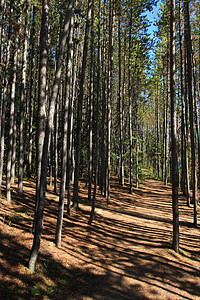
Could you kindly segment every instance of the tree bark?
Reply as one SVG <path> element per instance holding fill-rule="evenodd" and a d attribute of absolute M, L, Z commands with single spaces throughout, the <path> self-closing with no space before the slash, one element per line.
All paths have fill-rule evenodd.
<path fill-rule="evenodd" d="M 4 150 L 5 130 L 5 121 L 6 109 L 8 90 L 9 75 L 10 59 L 11 37 L 11 30 L 12 26 L 11 17 L 13 13 L 13 8 L 14 0 L 10 1 L 10 13 L 8 31 L 8 37 L 6 42 L 5 53 L 5 59 L 4 61 L 5 63 L 3 75 L 3 84 L 1 105 L 0 118 L 1 116 L 0 136 L 0 184 L 0 188 L 2 184 L 3 169 L 4 159 Z"/>
<path fill-rule="evenodd" d="M 59 89 L 61 77 L 62 64 L 63 60 L 67 37 L 72 11 L 74 0 L 70 0 L 68 6 L 65 18 L 64 25 L 64 29 L 61 36 L 60 41 L 59 53 L 57 58 L 56 65 L 56 70 L 54 82 L 50 101 L 48 117 L 46 125 L 45 136 L 43 148 L 42 159 L 41 175 L 40 182 L 39 197 L 37 213 L 36 217 L 34 238 L 29 261 L 29 267 L 31 271 L 35 271 L 38 255 L 43 227 L 43 214 L 45 203 L 46 179 L 47 173 L 48 155 L 49 151 L 50 137 L 53 126 L 56 99 L 57 99 Z"/>
<path fill-rule="evenodd" d="M 73 51 L 72 53 L 73 47 L 73 27 L 74 19 L 73 12 L 72 12 L 70 28 L 69 33 L 68 45 L 67 54 L 67 60 L 66 81 L 66 90 L 64 103 L 63 108 L 64 114 L 63 119 L 62 140 L 62 163 L 60 189 L 60 193 L 58 211 L 58 215 L 57 222 L 55 239 L 57 247 L 61 247 L 61 237 L 63 221 L 64 209 L 64 202 L 66 186 L 67 168 L 67 156 L 68 126 L 69 122 L 68 121 L 69 112 L 70 92 L 70 88 L 72 84 L 72 79 L 71 81 L 72 73 L 72 61 Z"/>
<path fill-rule="evenodd" d="M 93 168 L 93 114 L 94 106 L 93 108 L 94 96 L 94 47 L 94 0 L 92 0 L 91 9 L 91 32 L 90 51 L 90 81 L 89 85 L 90 85 L 89 89 L 90 93 L 89 98 L 89 159 L 88 178 L 88 199 L 91 203 L 92 186 Z"/>
<path fill-rule="evenodd" d="M 132 8 L 131 6 L 131 11 L 129 25 L 129 52 L 128 71 L 128 88 L 129 106 L 129 153 L 129 177 L 130 183 L 129 192 L 132 193 L 132 176 L 133 158 L 132 154 L 133 146 L 133 142 L 132 123 L 132 106 L 131 87 L 131 43 L 132 25 Z"/>
<path fill-rule="evenodd" d="M 13 141 L 13 135 L 15 116 L 15 109 L 16 103 L 15 98 L 16 94 L 17 70 L 18 60 L 19 50 L 19 46 L 18 42 L 19 38 L 17 37 L 16 36 L 15 47 L 13 57 L 13 71 L 12 69 L 13 75 L 10 94 L 10 121 L 9 138 L 8 153 L 7 160 L 7 164 L 6 183 L 6 196 L 8 201 L 11 202 L 11 171 L 12 161 Z"/>
<path fill-rule="evenodd" d="M 73 205 L 76 205 L 76 209 L 78 210 L 78 189 L 79 177 L 80 163 L 81 143 L 81 139 L 82 119 L 82 110 L 83 102 L 84 90 L 85 74 L 87 59 L 88 45 L 89 37 L 89 33 L 91 18 L 91 7 L 92 1 L 88 0 L 87 20 L 85 32 L 85 36 L 83 53 L 82 66 L 80 74 L 80 82 L 78 98 L 77 113 L 77 125 L 76 132 L 75 151 L 76 155 L 75 160 L 75 165 L 74 184 L 73 201 Z"/>
<path fill-rule="evenodd" d="M 173 248 L 175 252 L 179 253 L 179 220 L 178 197 L 179 177 L 178 164 L 178 157 L 177 138 L 177 134 L 176 113 L 176 109 L 175 86 L 175 70 L 176 72 L 175 63 L 175 4 L 175 0 L 171 0 L 170 19 L 170 84 L 171 106 L 171 132 L 172 154 L 172 194 L 173 216 Z"/>
<path fill-rule="evenodd" d="M 94 188 L 93 193 L 92 204 L 89 221 L 88 222 L 88 223 L 90 226 L 92 222 L 94 217 L 95 209 L 96 195 L 97 191 L 98 179 L 98 169 L 99 163 L 98 165 L 99 157 L 99 112 L 100 92 L 100 85 L 101 65 L 101 43 L 100 38 L 101 10 L 101 0 L 99 0 L 99 15 L 98 20 L 99 18 L 98 27 L 98 44 L 97 71 L 97 95 L 96 114 L 96 151 L 94 169 L 94 174 L 95 172 L 94 181 Z"/>
<path fill-rule="evenodd" d="M 120 140 L 120 183 L 123 187 L 124 183 L 124 152 L 123 154 L 124 149 L 123 145 L 124 141 L 123 128 L 123 115 L 122 88 L 122 70 L 121 63 L 122 65 L 121 50 L 121 13 L 120 11 L 121 7 L 119 7 L 119 12 L 118 31 L 118 42 L 119 48 L 118 57 L 119 69 L 119 73 L 118 86 L 119 84 L 118 91 L 119 110 L 119 114 Z"/>
<path fill-rule="evenodd" d="M 26 77 L 27 66 L 28 58 L 27 60 L 28 46 L 28 7 L 29 9 L 28 1 L 26 1 L 26 17 L 25 21 L 24 42 L 23 50 L 22 69 L 21 89 L 20 108 L 20 118 L 19 139 L 19 161 L 18 182 L 18 190 L 19 194 L 23 194 L 23 184 L 24 164 L 24 111 L 25 103 L 26 91 L 26 87 L 27 75 Z"/>
<path fill-rule="evenodd" d="M 37 125 L 38 123 L 37 130 L 37 137 L 36 160 L 36 191 L 35 206 L 35 210 L 33 226 L 33 232 L 35 227 L 35 220 L 37 212 L 38 207 L 39 195 L 40 184 L 41 172 L 41 167 L 42 155 L 44 140 L 45 132 L 46 116 L 47 96 L 46 98 L 47 78 L 47 74 L 48 52 L 48 14 L 49 8 L 47 0 L 43 0 L 42 5 L 42 21 L 40 35 L 40 52 L 39 73 L 39 77 L 38 100 L 38 108 Z"/>
<path fill-rule="evenodd" d="M 190 126 L 191 149 L 192 165 L 192 187 L 193 193 L 194 215 L 194 226 L 197 227 L 197 197 L 198 199 L 197 190 L 197 176 L 196 157 L 196 153 L 195 136 L 194 119 L 194 115 L 193 111 L 194 107 L 192 91 L 192 60 L 191 53 L 192 55 L 191 35 L 190 26 L 189 9 L 189 5 L 188 1 L 184 0 L 184 15 L 185 43 L 187 54 L 187 71 L 186 69 L 187 74 L 188 94 L 189 104 Z"/>

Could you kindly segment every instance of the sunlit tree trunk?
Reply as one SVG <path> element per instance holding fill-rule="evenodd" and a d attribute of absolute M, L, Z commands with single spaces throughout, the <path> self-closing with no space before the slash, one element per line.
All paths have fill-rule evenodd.
<path fill-rule="evenodd" d="M 19 39 L 20 38 L 16 37 L 14 53 L 13 58 L 13 71 L 12 69 L 13 76 L 11 85 L 10 98 L 10 119 L 9 126 L 10 124 L 9 135 L 9 143 L 8 147 L 7 164 L 6 183 L 6 196 L 8 201 L 11 202 L 11 171 L 12 161 L 13 141 L 13 134 L 15 117 L 16 101 L 15 102 L 16 92 L 17 72 L 18 59 L 19 51 Z"/>
<path fill-rule="evenodd" d="M 67 179 L 66 177 L 67 185 L 67 211 L 68 215 L 70 215 L 70 211 L 71 193 L 71 182 L 74 182 L 74 147 L 73 142 L 74 144 L 73 137 L 73 133 L 74 113 L 74 106 L 76 94 L 77 73 L 78 67 L 78 61 L 79 45 L 77 45 L 73 50 L 73 58 L 72 79 L 72 91 L 70 99 L 71 100 L 69 104 L 68 131 L 67 153 Z M 79 29 L 79 33 L 80 35 L 80 31 Z"/>
<path fill-rule="evenodd" d="M 187 72 L 185 71 L 187 70 L 183 70 L 184 61 L 183 60 L 183 52 L 182 31 L 182 18 L 181 1 L 179 1 L 179 38 L 180 58 L 180 75 L 181 95 L 182 110 L 181 125 L 182 138 L 181 143 L 181 188 L 183 193 L 187 198 L 187 202 L 188 206 L 190 205 L 189 184 L 189 180 L 188 159 L 188 144 L 187 139 L 188 141 L 187 132 L 187 126 L 186 121 L 187 123 L 186 112 L 186 87 L 184 83 L 184 80 L 183 71 Z"/>
<path fill-rule="evenodd" d="M 24 119 L 25 105 L 26 89 L 27 75 L 26 77 L 28 58 L 27 59 L 28 47 L 28 38 L 29 40 L 28 33 L 28 10 L 29 8 L 28 1 L 26 1 L 26 17 L 25 21 L 24 40 L 23 50 L 22 67 L 21 90 L 20 105 L 20 115 L 19 136 L 19 161 L 18 182 L 18 191 L 21 195 L 23 192 L 23 184 L 24 164 Z"/>
<path fill-rule="evenodd" d="M 103 21 L 103 34 L 102 41 L 103 39 L 102 54 L 102 107 L 101 105 L 102 110 L 101 129 L 101 147 L 100 145 L 101 151 L 101 169 L 100 182 L 101 194 L 103 194 L 105 190 L 105 169 L 106 171 L 105 162 L 105 136 L 106 138 L 105 129 L 106 111 L 105 106 L 106 108 L 106 75 L 107 71 L 106 66 L 106 58 L 107 60 L 106 53 L 106 45 L 107 41 L 106 36 L 107 18 L 106 9 L 106 0 L 104 0 L 104 4 Z"/>
<path fill-rule="evenodd" d="M 8 91 L 9 75 L 10 59 L 11 39 L 11 30 L 12 26 L 11 17 L 13 13 L 13 7 L 14 1 L 10 1 L 10 14 L 9 21 L 7 38 L 6 42 L 5 51 L 4 58 L 5 56 L 4 62 L 3 83 L 3 87 L 2 92 L 0 117 L 1 122 L 0 131 L 0 188 L 2 184 L 3 169 L 4 159 L 4 150 L 5 130 L 5 119 L 6 111 L 7 99 Z"/>
<path fill-rule="evenodd" d="M 122 66 L 121 68 L 122 63 L 121 46 L 121 13 L 120 11 L 121 7 L 119 7 L 118 20 L 118 40 L 119 50 L 118 54 L 119 66 L 119 73 L 118 86 L 119 84 L 118 91 L 119 110 L 119 114 L 120 140 L 120 184 L 123 185 L 124 185 L 124 164 L 123 145 L 124 140 L 123 131 L 123 107 L 122 88 Z"/>
<path fill-rule="evenodd" d="M 132 154 L 133 146 L 133 142 L 132 123 L 132 104 L 131 85 L 131 43 L 132 25 L 132 6 L 131 8 L 131 12 L 129 24 L 129 52 L 128 71 L 128 88 L 129 106 L 129 153 L 129 176 L 130 183 L 129 192 L 132 193 L 132 177 L 133 159 Z"/>
<path fill-rule="evenodd" d="M 32 23 L 31 33 L 30 40 L 30 75 L 29 94 L 29 133 L 28 152 L 28 160 L 27 173 L 28 177 L 31 177 L 32 173 L 32 161 L 33 141 L 33 118 L 34 98 L 34 74 L 35 76 L 34 66 L 35 42 L 35 20 L 36 8 L 37 7 L 33 6 Z"/>
<path fill-rule="evenodd" d="M 195 138 L 194 117 L 194 111 L 193 113 L 194 107 L 192 91 L 192 60 L 191 53 L 192 55 L 191 35 L 190 26 L 189 9 L 189 5 L 188 1 L 184 0 L 184 24 L 185 42 L 187 57 L 187 68 L 186 70 L 187 74 L 188 96 L 189 103 L 190 127 L 191 148 L 192 166 L 192 187 L 193 193 L 194 215 L 194 224 L 196 228 L 197 226 L 197 196 L 198 198 L 197 191 L 197 177 L 196 156 L 196 149 Z"/>
<path fill-rule="evenodd" d="M 70 94 L 70 90 L 72 83 L 71 76 L 72 78 L 72 65 L 73 51 L 72 53 L 73 47 L 73 31 L 74 17 L 72 12 L 72 14 L 70 27 L 69 36 L 67 54 L 67 59 L 66 82 L 66 89 L 64 103 L 63 107 L 64 115 L 63 113 L 62 144 L 62 163 L 60 189 L 60 193 L 58 210 L 58 214 L 56 232 L 55 238 L 56 244 L 57 247 L 61 247 L 61 237 L 63 220 L 64 208 L 64 203 L 66 186 L 67 168 L 67 155 L 68 127 L 69 121 L 68 123 L 69 110 Z"/>
<path fill-rule="evenodd" d="M 95 146 L 96 144 L 94 171 L 94 188 L 93 193 L 92 204 L 89 221 L 88 222 L 88 223 L 90 226 L 92 222 L 94 217 L 95 207 L 96 197 L 98 181 L 98 170 L 99 162 L 98 164 L 99 158 L 99 112 L 100 92 L 100 86 L 101 58 L 101 43 L 100 38 L 101 30 L 100 32 L 101 20 L 101 0 L 99 0 L 99 13 L 98 20 L 99 18 L 98 27 L 98 48 L 97 67 L 97 94 L 96 113 L 96 126 L 95 130 L 96 136 L 96 141 Z"/>
<path fill-rule="evenodd" d="M 166 186 L 167 186 L 168 176 L 168 159 L 169 145 L 168 141 L 169 139 L 168 134 L 169 136 L 169 122 L 168 118 L 169 106 L 169 57 L 167 52 L 166 71 L 166 105 L 166 121 L 165 138 L 165 170 L 164 181 Z"/>
<path fill-rule="evenodd" d="M 56 63 L 56 70 L 49 107 L 48 118 L 46 124 L 45 136 L 43 148 L 42 158 L 40 183 L 39 196 L 38 207 L 36 216 L 35 227 L 34 238 L 29 260 L 29 267 L 31 271 L 35 271 L 38 255 L 43 227 L 43 215 L 45 203 L 46 179 L 47 173 L 48 157 L 50 142 L 50 138 L 53 126 L 55 107 L 60 85 L 61 77 L 62 66 L 68 31 L 71 18 L 72 11 L 74 0 L 70 0 L 68 6 L 65 18 L 64 25 L 64 29 L 61 35 L 59 46 L 59 52 Z"/>
<path fill-rule="evenodd" d="M 88 178 L 88 200 L 91 201 L 92 186 L 93 168 L 93 111 L 94 91 L 94 43 L 94 0 L 92 0 L 92 7 L 91 12 L 92 10 L 91 23 L 91 32 L 90 51 L 90 72 L 89 97 L 89 159 Z"/>
<path fill-rule="evenodd" d="M 59 104 L 57 99 L 56 103 L 55 112 L 54 129 L 54 138 L 53 136 L 54 142 L 54 193 L 57 194 L 58 176 L 58 143 L 58 129 L 59 109 Z"/>
<path fill-rule="evenodd" d="M 173 248 L 175 252 L 179 253 L 179 218 L 178 199 L 179 177 L 178 163 L 177 132 L 176 111 L 176 107 L 175 84 L 175 70 L 176 72 L 175 63 L 175 33 L 176 35 L 175 28 L 175 7 L 176 5 L 175 0 L 171 0 L 170 15 L 170 84 L 171 106 L 171 132 L 172 154 L 172 175 L 171 173 L 172 181 L 172 194 L 173 216 Z"/>
<path fill-rule="evenodd" d="M 81 143 L 82 118 L 83 99 L 84 95 L 84 91 L 85 73 L 87 60 L 88 48 L 89 37 L 89 33 L 91 18 L 91 8 L 92 0 L 88 0 L 87 21 L 86 23 L 85 36 L 83 54 L 81 71 L 79 80 L 80 80 L 78 99 L 77 110 L 77 126 L 76 130 L 75 151 L 76 155 L 75 160 L 75 165 L 74 184 L 73 201 L 73 205 L 76 205 L 76 209 L 78 210 L 78 191 L 79 177 L 80 163 Z"/>
<path fill-rule="evenodd" d="M 111 113 L 112 106 L 111 108 L 113 93 L 113 86 L 112 88 L 113 80 L 113 48 L 114 20 L 114 12 L 113 5 L 112 1 L 110 1 L 109 8 L 109 48 L 108 61 L 109 59 L 108 68 L 108 82 L 107 113 L 107 154 L 106 175 L 106 199 L 108 204 L 110 201 L 110 187 L 111 167 L 111 115 L 112 111 Z"/>
<path fill-rule="evenodd" d="M 37 212 L 39 197 L 40 180 L 41 174 L 41 170 L 42 152 L 44 140 L 45 131 L 46 117 L 46 109 L 47 103 L 46 105 L 47 99 L 46 95 L 47 81 L 47 74 L 48 52 L 48 14 L 49 8 L 47 0 L 43 0 L 42 9 L 42 22 L 40 34 L 40 52 L 39 73 L 39 77 L 38 100 L 38 111 L 37 122 L 38 126 L 37 126 L 36 161 L 36 189 L 35 208 L 35 212 L 33 226 L 33 231 L 35 224 L 35 220 Z"/>

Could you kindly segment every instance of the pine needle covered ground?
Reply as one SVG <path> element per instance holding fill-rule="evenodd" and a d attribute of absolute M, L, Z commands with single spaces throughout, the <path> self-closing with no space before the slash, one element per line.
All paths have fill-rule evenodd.
<path fill-rule="evenodd" d="M 24 181 L 24 197 L 19 197 L 17 193 L 17 185 L 13 185 L 13 204 L 8 204 L 2 193 L 0 205 L 0 299 L 114 299 L 200 299 L 200 230 L 193 227 L 193 207 L 187 208 L 184 197 L 180 197 L 180 254 L 176 254 L 171 248 L 172 217 L 171 188 L 164 186 L 162 182 L 147 178 L 131 196 L 128 192 L 128 184 L 121 188 L 113 179 L 111 190 L 111 202 L 108 206 L 105 199 L 98 193 L 95 219 L 90 227 L 87 223 L 89 218 L 90 204 L 87 199 L 87 189 L 82 182 L 80 186 L 80 208 L 79 212 L 73 211 L 70 218 L 65 214 L 63 228 L 62 247 L 58 249 L 54 244 L 58 198 L 53 192 L 53 188 L 49 187 L 46 197 L 47 201 L 45 210 L 44 227 L 36 273 L 31 273 L 27 267 L 33 236 L 31 232 L 34 208 L 35 183 L 28 181 Z"/>

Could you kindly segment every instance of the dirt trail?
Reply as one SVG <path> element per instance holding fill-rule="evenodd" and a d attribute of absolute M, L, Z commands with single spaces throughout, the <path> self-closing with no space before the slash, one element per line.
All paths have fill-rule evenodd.
<path fill-rule="evenodd" d="M 73 211 L 70 219 L 65 216 L 64 224 L 62 248 L 58 249 L 53 245 L 56 222 L 57 197 L 51 193 L 47 195 L 47 200 L 44 233 L 41 247 L 38 270 L 39 278 L 20 267 L 20 261 L 26 264 L 32 240 L 32 236 L 29 231 L 31 227 L 33 200 L 33 187 L 27 183 L 26 192 L 22 203 L 19 198 L 12 209 L 18 208 L 18 212 L 29 211 L 28 218 L 23 222 L 13 222 L 12 226 L 8 226 L 8 222 L 1 223 L 1 233 L 3 238 L 0 245 L 1 261 L 3 267 L 0 279 L 1 287 L 4 283 L 4 291 L 0 295 L 6 295 L 5 288 L 10 287 L 10 296 L 6 299 L 30 299 L 30 295 L 25 291 L 26 287 L 33 295 L 33 283 L 49 280 L 49 284 L 40 287 L 40 295 L 48 294 L 50 299 L 141 299 L 200 299 L 200 230 L 192 227 L 192 208 L 186 207 L 184 199 L 180 198 L 180 242 L 181 254 L 176 254 L 170 249 L 172 226 L 171 189 L 158 181 L 147 179 L 139 189 L 135 190 L 133 195 L 128 194 L 128 186 L 121 188 L 114 182 L 111 191 L 111 202 L 108 206 L 99 194 L 98 198 L 95 219 L 91 227 L 87 225 L 90 207 L 87 199 L 87 191 L 82 183 L 80 191 L 81 199 L 80 212 Z M 14 265 L 9 257 L 19 248 L 19 255 Z M 9 298 L 16 287 L 18 284 L 19 298 Z M 7 207 L 3 204 L 1 208 L 1 214 L 6 213 Z M 48 286 L 53 285 L 52 293 L 48 292 Z M 9 275 L 5 281 L 6 270 L 9 270 Z"/>

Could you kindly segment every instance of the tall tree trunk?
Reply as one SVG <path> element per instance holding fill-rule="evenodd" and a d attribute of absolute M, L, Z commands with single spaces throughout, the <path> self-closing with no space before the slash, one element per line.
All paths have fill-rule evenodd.
<path fill-rule="evenodd" d="M 196 228 L 197 226 L 197 197 L 198 199 L 197 190 L 197 176 L 196 157 L 196 153 L 195 136 L 194 119 L 194 115 L 193 111 L 194 107 L 192 91 L 192 59 L 191 54 L 192 54 L 191 33 L 190 28 L 189 9 L 189 5 L 188 1 L 184 0 L 184 22 L 185 44 L 187 52 L 187 72 L 188 94 L 189 104 L 190 126 L 190 134 L 191 142 L 192 170 L 192 187 L 193 193 L 194 215 L 194 224 Z"/>
<path fill-rule="evenodd" d="M 2 184 L 3 167 L 4 161 L 4 149 L 5 129 L 5 118 L 6 112 L 7 96 L 8 92 L 9 72 L 10 58 L 11 38 L 11 30 L 12 26 L 11 17 L 13 13 L 13 8 L 14 0 L 10 1 L 10 13 L 8 31 L 8 37 L 6 42 L 5 53 L 5 58 L 4 62 L 5 62 L 3 78 L 3 85 L 1 105 L 0 118 L 1 123 L 0 130 L 0 188 Z"/>
<path fill-rule="evenodd" d="M 119 7 L 119 14 L 118 19 L 119 17 L 118 26 L 118 40 L 119 50 L 118 54 L 119 66 L 119 75 L 118 86 L 119 84 L 118 91 L 119 110 L 119 114 L 120 140 L 120 184 L 123 185 L 124 185 L 124 165 L 123 144 L 124 140 L 123 131 L 123 111 L 122 92 L 122 70 L 121 66 L 122 62 L 121 53 L 121 13 L 120 11 L 121 7 Z"/>
<path fill-rule="evenodd" d="M 184 62 L 183 59 L 183 55 L 182 28 L 182 17 L 181 4 L 181 0 L 179 0 L 179 38 L 180 58 L 180 75 L 181 95 L 182 111 L 181 130 L 182 134 L 181 147 L 181 168 L 182 166 L 181 173 L 181 187 L 183 194 L 187 196 L 187 201 L 188 207 L 190 204 L 189 181 L 188 159 L 188 144 L 187 139 L 188 141 L 187 132 L 187 126 L 186 121 L 187 123 L 186 114 L 186 90 L 187 92 L 186 84 L 184 84 L 183 69 Z"/>
<path fill-rule="evenodd" d="M 102 110 L 101 129 L 102 134 L 101 141 L 101 173 L 100 184 L 101 192 L 102 196 L 105 189 L 105 177 L 106 173 L 105 156 L 105 139 L 106 135 L 105 132 L 106 108 L 105 110 L 106 104 L 106 75 L 107 71 L 106 66 L 106 45 L 107 41 L 106 36 L 107 18 L 106 5 L 106 0 L 104 0 L 104 6 L 103 25 L 103 39 L 102 37 L 103 42 L 102 57 L 103 55 L 102 64 Z"/>
<path fill-rule="evenodd" d="M 125 25 L 125 29 L 124 46 L 124 52 L 123 69 L 123 102 L 125 105 L 126 101 L 126 79 L 127 81 L 126 72 L 126 67 L 127 51 L 127 29 Z M 124 106 L 123 104 L 121 108 L 122 110 L 122 134 L 123 132 L 124 127 L 123 123 L 125 123 L 124 120 L 124 114 L 125 108 L 124 110 Z M 124 172 L 125 174 L 124 169 L 124 165 L 123 168 L 123 174 L 125 177 Z M 122 153 L 122 155 L 124 151 L 123 149 Z M 122 138 L 125 140 L 125 137 Z M 123 181 L 124 183 L 124 179 L 123 177 Z M 121 131 L 121 128 L 120 129 Z M 122 145 L 123 147 L 123 144 Z"/>
<path fill-rule="evenodd" d="M 107 109 L 107 155 L 106 176 L 106 199 L 108 204 L 110 201 L 110 186 L 111 166 L 111 161 L 110 163 L 111 157 L 111 107 L 113 91 L 112 89 L 113 71 L 113 44 L 114 24 L 114 15 L 113 17 L 114 12 L 113 5 L 112 1 L 110 1 L 109 8 L 109 53 L 108 57 L 109 61 L 108 66 L 108 88 Z"/>
<path fill-rule="evenodd" d="M 69 35 L 68 45 L 67 52 L 67 59 L 66 82 L 66 87 L 65 98 L 63 108 L 64 113 L 63 118 L 63 122 L 62 127 L 63 125 L 62 134 L 62 163 L 60 189 L 60 193 L 58 210 L 58 214 L 56 232 L 55 239 L 56 245 L 57 247 L 61 247 L 61 237 L 63 221 L 64 207 L 64 202 L 66 186 L 67 166 L 67 156 L 68 126 L 69 122 L 68 121 L 69 112 L 70 92 L 70 88 L 72 84 L 72 80 L 71 79 L 72 75 L 72 71 L 73 41 L 73 32 L 74 16 L 72 12 L 71 21 Z"/>
<path fill-rule="evenodd" d="M 71 100 L 69 104 L 68 131 L 67 153 L 67 179 L 66 177 L 67 185 L 67 211 L 68 215 L 70 215 L 70 211 L 71 193 L 71 182 L 74 182 L 74 147 L 73 142 L 74 144 L 73 137 L 73 133 L 74 113 L 74 105 L 76 94 L 77 73 L 78 67 L 78 63 L 79 45 L 77 45 L 73 52 L 73 58 L 72 79 L 72 93 L 70 99 Z M 79 38 L 80 33 L 80 29 L 78 35 Z"/>
<path fill-rule="evenodd" d="M 36 7 L 34 6 L 33 5 L 32 24 L 30 39 L 30 65 L 30 77 L 29 96 L 29 132 L 28 151 L 28 157 L 27 176 L 30 177 L 31 177 L 32 173 L 32 159 L 33 141 L 33 114 L 34 98 L 33 100 L 34 94 L 34 73 L 35 75 L 34 69 L 34 65 L 35 43 L 35 21 Z"/>
<path fill-rule="evenodd" d="M 198 162 L 200 162 L 200 135 L 199 128 L 200 128 L 198 120 L 199 112 L 199 108 L 197 104 L 197 97 L 200 96 L 200 88 L 198 85 L 197 78 L 196 61 L 194 56 L 194 52 L 192 48 L 192 59 L 193 65 L 192 69 L 193 81 L 193 85 L 194 105 L 194 119 L 196 134 L 197 140 L 198 158 Z M 198 182 L 200 182 L 200 164 L 199 164 L 197 172 L 199 176 L 198 177 L 197 181 L 197 185 L 198 187 Z M 198 197 L 197 198 L 198 200 Z"/>
<path fill-rule="evenodd" d="M 85 32 L 85 36 L 83 53 L 82 66 L 80 74 L 80 82 L 78 98 L 77 113 L 77 125 L 76 132 L 75 151 L 76 155 L 75 162 L 74 186 L 73 199 L 73 205 L 76 205 L 76 209 L 78 210 L 78 191 L 79 175 L 80 163 L 81 143 L 81 139 L 82 119 L 82 111 L 84 92 L 85 73 L 87 60 L 88 47 L 89 37 L 89 33 L 91 18 L 91 10 L 92 0 L 88 0 L 87 19 L 86 27 Z"/>
<path fill-rule="evenodd" d="M 29 261 L 29 267 L 31 271 L 35 271 L 38 255 L 43 227 L 43 214 L 45 203 L 46 180 L 47 172 L 48 158 L 50 139 L 51 133 L 53 126 L 54 115 L 55 109 L 56 100 L 58 95 L 60 85 L 62 65 L 66 43 L 69 26 L 71 18 L 72 10 L 74 2 L 75 1 L 71 0 L 68 5 L 65 18 L 64 25 L 64 29 L 61 36 L 60 41 L 59 53 L 57 58 L 56 65 L 56 71 L 55 76 L 50 102 L 47 122 L 46 125 L 45 136 L 43 148 L 42 159 L 40 183 L 39 196 L 38 207 L 36 217 L 34 238 Z"/>
<path fill-rule="evenodd" d="M 157 82 L 156 101 L 156 117 L 155 115 L 156 119 L 156 162 L 157 176 L 159 179 L 160 175 L 160 158 L 159 151 L 160 153 L 159 148 L 159 101 L 158 96 L 159 98 L 158 88 L 158 84 Z"/>
<path fill-rule="evenodd" d="M 91 201 L 92 184 L 93 170 L 93 115 L 94 89 L 94 77 L 93 79 L 94 73 L 94 27 L 94 0 L 92 0 L 92 4 L 91 13 L 92 14 L 91 21 L 91 32 L 90 51 L 90 85 L 89 92 L 90 90 L 89 101 L 89 158 L 88 181 L 88 200 Z"/>
<path fill-rule="evenodd" d="M 96 139 L 96 149 L 95 147 L 96 152 L 95 159 L 94 170 L 95 174 L 94 181 L 94 188 L 92 202 L 92 206 L 88 223 L 90 226 L 92 222 L 94 217 L 95 208 L 96 196 L 98 181 L 98 171 L 99 151 L 99 114 L 100 86 L 100 80 L 101 60 L 101 45 L 100 36 L 101 12 L 101 0 L 99 0 L 99 11 L 98 34 L 98 48 L 97 67 L 97 95 L 96 114 Z"/>
<path fill-rule="evenodd" d="M 168 51 L 167 53 L 167 60 L 166 65 L 167 63 L 166 80 L 166 128 L 165 145 L 165 184 L 167 187 L 168 175 L 168 156 L 169 148 L 168 144 L 169 126 L 168 116 L 169 108 L 169 60 Z"/>
<path fill-rule="evenodd" d="M 12 150 L 11 165 L 11 183 L 14 183 L 15 178 L 16 157 L 16 148 L 17 132 L 17 109 L 15 109 L 14 121 L 13 132 L 13 141 L 12 148 L 13 146 Z M 18 62 L 19 64 L 19 61 Z"/>
<path fill-rule="evenodd" d="M 29 9 L 28 1 L 26 1 L 26 17 L 25 21 L 24 42 L 23 50 L 22 69 L 21 89 L 20 108 L 20 115 L 19 136 L 19 161 L 18 182 L 18 191 L 21 195 L 23 192 L 23 183 L 24 163 L 24 109 L 25 105 L 26 89 L 26 76 L 27 66 L 28 58 L 27 60 L 28 46 L 28 25 L 27 27 L 28 21 L 28 7 Z"/>
<path fill-rule="evenodd" d="M 139 186 L 139 146 L 138 139 L 139 131 L 138 118 L 138 114 L 139 98 L 139 93 L 136 93 L 135 106 L 136 106 L 135 109 L 135 136 L 136 146 L 135 144 L 136 150 L 136 188 L 140 187 Z M 137 86 L 139 87 L 139 74 L 138 77 L 138 82 Z"/>
<path fill-rule="evenodd" d="M 46 98 L 47 78 L 47 74 L 48 52 L 48 14 L 49 8 L 47 0 L 43 0 L 42 5 L 42 21 L 40 35 L 40 52 L 39 73 L 39 77 L 38 100 L 38 109 L 37 124 L 38 122 L 37 131 L 37 137 L 36 160 L 36 191 L 35 208 L 35 212 L 33 226 L 33 231 L 35 226 L 35 220 L 37 212 L 38 207 L 39 195 L 40 184 L 41 172 L 41 166 L 43 146 L 45 133 L 46 116 L 47 96 Z"/>
<path fill-rule="evenodd" d="M 132 123 L 132 105 L 131 80 L 131 43 L 132 25 L 132 5 L 131 7 L 131 11 L 129 25 L 129 52 L 128 71 L 128 88 L 129 106 L 129 153 L 130 151 L 129 158 L 129 175 L 130 183 L 129 192 L 132 193 L 132 175 L 133 161 L 132 152 L 133 146 L 133 142 Z"/>
<path fill-rule="evenodd" d="M 18 61 L 19 49 L 18 40 L 19 38 L 17 37 L 15 42 L 15 46 L 13 58 L 13 68 L 12 73 L 13 71 L 13 76 L 11 85 L 10 98 L 10 120 L 9 139 L 8 151 L 7 160 L 7 164 L 6 183 L 6 196 L 8 201 L 11 202 L 11 185 L 10 187 L 11 181 L 11 172 L 12 160 L 13 140 L 13 132 L 15 117 L 15 107 L 16 103 L 15 99 L 16 95 L 16 87 L 17 69 Z"/>
<path fill-rule="evenodd" d="M 55 112 L 54 129 L 54 193 L 57 194 L 57 190 L 58 174 L 58 144 L 57 146 L 58 140 L 58 126 L 59 110 L 59 104 L 57 99 L 56 103 Z"/>
<path fill-rule="evenodd" d="M 165 177 L 166 161 L 167 153 L 166 149 L 167 147 L 166 143 L 167 137 L 166 131 L 167 127 L 167 100 L 166 102 L 167 96 L 167 80 L 166 69 L 167 69 L 166 65 L 167 63 L 166 54 L 165 54 L 163 62 L 164 69 L 163 82 L 163 90 L 164 96 L 163 94 L 164 100 L 164 105 L 163 122 L 163 168 L 162 179 L 164 183 L 165 181 Z"/>
<path fill-rule="evenodd" d="M 170 84 L 171 106 L 171 132 L 172 154 L 172 194 L 173 216 L 173 248 L 175 252 L 179 253 L 179 219 L 178 198 L 179 176 L 178 165 L 177 132 L 176 113 L 176 109 L 175 86 L 175 70 L 176 72 L 175 65 L 175 4 L 175 0 L 171 0 L 170 21 Z"/>

